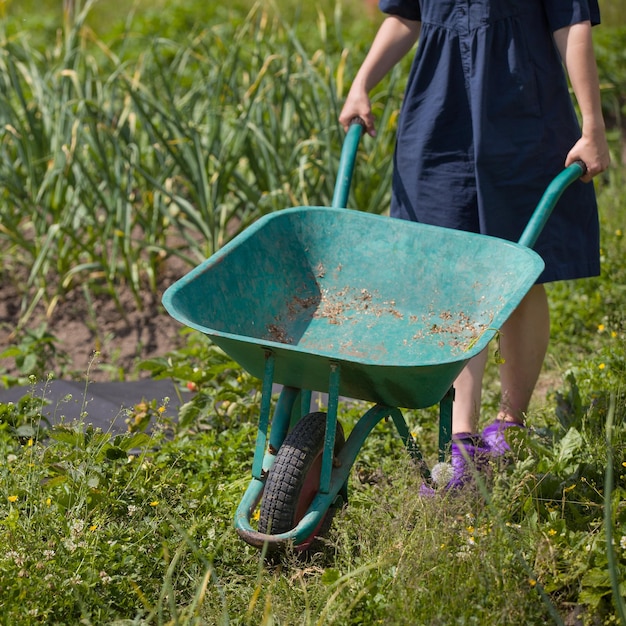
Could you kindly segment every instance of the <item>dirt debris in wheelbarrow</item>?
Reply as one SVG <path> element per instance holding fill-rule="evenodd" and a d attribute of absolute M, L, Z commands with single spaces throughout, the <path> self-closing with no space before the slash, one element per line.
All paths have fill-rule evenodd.
<path fill-rule="evenodd" d="M 297 342 L 289 333 L 289 327 L 300 316 L 326 320 L 330 325 L 342 325 L 347 324 L 353 326 L 352 333 L 356 335 L 369 332 L 373 327 L 373 322 L 384 317 L 391 317 L 400 320 L 408 319 L 405 336 L 401 341 L 406 346 L 422 341 L 429 335 L 438 336 L 437 344 L 443 348 L 446 344 L 454 351 L 466 352 L 490 326 L 493 320 L 493 313 L 481 312 L 481 321 L 474 320 L 471 315 L 463 311 L 443 310 L 437 313 L 434 303 L 430 305 L 428 313 L 420 315 L 412 314 L 405 315 L 398 307 L 395 299 L 383 299 L 377 291 L 346 285 L 340 288 L 331 287 L 320 289 L 320 298 L 295 296 L 287 305 L 285 315 L 277 315 L 272 323 L 268 324 L 266 338 L 284 344 L 293 345 Z M 339 353 L 350 354 L 353 341 L 348 339 L 339 345 Z M 358 353 L 352 352 L 353 356 L 365 356 L 362 352 Z M 323 279 L 325 271 L 317 275 Z"/>

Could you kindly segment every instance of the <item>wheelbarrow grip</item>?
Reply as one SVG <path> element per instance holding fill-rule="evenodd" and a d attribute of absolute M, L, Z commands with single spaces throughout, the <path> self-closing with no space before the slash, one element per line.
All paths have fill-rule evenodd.
<path fill-rule="evenodd" d="M 577 165 L 581 168 L 582 174 L 581 172 L 581 176 L 583 176 L 587 173 L 588 169 L 587 166 L 585 162 L 579 159 L 580 160 L 573 161 L 575 162 L 571 165 Z"/>
<path fill-rule="evenodd" d="M 587 167 L 585 163 L 579 160 L 573 163 L 565 169 L 553 179 L 544 192 L 518 242 L 520 244 L 532 249 L 558 201 L 567 187 L 584 175 L 587 171 Z"/>
<path fill-rule="evenodd" d="M 331 207 L 336 208 L 346 208 L 356 159 L 358 146 L 361 138 L 365 130 L 365 123 L 361 118 L 356 117 L 351 120 L 345 139 L 343 143 Z"/>
<path fill-rule="evenodd" d="M 362 134 L 364 134 L 367 130 L 367 125 L 365 121 L 365 120 L 358 116 L 354 116 L 350 121 L 349 126 L 355 125 L 356 124 L 361 126 L 362 130 Z"/>

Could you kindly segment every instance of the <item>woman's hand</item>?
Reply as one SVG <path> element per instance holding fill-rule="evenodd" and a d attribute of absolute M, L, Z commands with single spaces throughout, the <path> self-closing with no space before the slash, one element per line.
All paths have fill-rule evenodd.
<path fill-rule="evenodd" d="M 341 124 L 346 131 L 354 117 L 359 117 L 364 121 L 366 132 L 372 136 L 376 134 L 369 93 L 399 60 L 403 58 L 415 44 L 419 35 L 421 23 L 394 16 L 389 16 L 383 21 L 369 51 L 354 80 L 339 118 Z"/>
<path fill-rule="evenodd" d="M 373 137 L 376 137 L 375 120 L 371 108 L 371 103 L 368 94 L 364 91 L 359 89 L 354 84 L 349 93 L 343 108 L 339 117 L 339 121 L 346 132 L 354 118 L 360 118 L 364 123 L 366 132 Z"/>
<path fill-rule="evenodd" d="M 610 158 L 608 145 L 603 124 L 597 130 L 591 131 L 587 131 L 583 126 L 583 133 L 581 137 L 572 148 L 568 154 L 565 163 L 566 167 L 578 160 L 584 162 L 587 168 L 586 173 L 580 178 L 584 182 L 589 182 L 595 176 L 607 169 L 610 164 Z"/>

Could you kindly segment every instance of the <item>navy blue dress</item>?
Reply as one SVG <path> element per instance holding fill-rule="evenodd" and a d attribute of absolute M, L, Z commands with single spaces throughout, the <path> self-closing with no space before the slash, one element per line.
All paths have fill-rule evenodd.
<path fill-rule="evenodd" d="M 420 38 L 408 81 L 398 126 L 391 211 L 393 217 L 486 234 L 517 241 L 542 194 L 552 178 L 562 170 L 567 153 L 581 135 L 563 66 L 551 34 L 557 29 L 586 20 L 599 24 L 597 0 L 378 0 L 382 12 L 422 22 Z M 599 275 L 599 225 L 593 184 L 577 181 L 563 195 L 535 246 L 547 265 L 538 283 Z"/>

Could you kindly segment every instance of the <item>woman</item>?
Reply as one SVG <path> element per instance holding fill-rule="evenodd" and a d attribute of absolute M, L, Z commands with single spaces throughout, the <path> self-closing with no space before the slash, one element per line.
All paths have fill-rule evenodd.
<path fill-rule="evenodd" d="M 399 218 L 518 240 L 535 206 L 551 179 L 564 167 L 580 159 L 588 166 L 585 175 L 565 192 L 534 247 L 546 263 L 545 271 L 501 329 L 501 406 L 495 420 L 477 436 L 486 350 L 471 360 L 455 382 L 452 455 L 453 475 L 449 488 L 465 485 L 471 474 L 466 462 L 500 455 L 508 449 L 503 431 L 510 426 L 522 426 L 544 359 L 549 339 L 548 303 L 543 283 L 592 276 L 599 274 L 599 226 L 592 178 L 610 165 L 590 30 L 599 21 L 598 0 L 379 0 L 379 8 L 387 14 L 352 85 L 339 119 L 345 129 L 354 117 L 363 118 L 368 134 L 376 135 L 369 93 L 420 38 L 408 79 L 398 127 L 392 186 L 391 216 Z M 582 129 L 578 123 L 568 89 L 568 75 L 581 112 Z"/>

